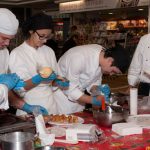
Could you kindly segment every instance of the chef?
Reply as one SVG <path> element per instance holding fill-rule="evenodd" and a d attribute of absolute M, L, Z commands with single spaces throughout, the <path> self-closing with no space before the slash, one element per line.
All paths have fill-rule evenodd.
<path fill-rule="evenodd" d="M 13 13 L 7 9 L 3 8 L 0 8 L 0 109 L 7 109 L 9 108 L 8 97 L 8 90 L 10 90 L 15 87 L 16 83 L 19 81 L 19 77 L 15 74 L 6 74 L 8 69 L 9 52 L 8 51 L 6 47 L 9 46 L 10 40 L 13 39 L 17 31 L 19 23 L 18 22 L 18 21 Z"/>
<path fill-rule="evenodd" d="M 61 76 L 65 77 L 70 81 L 70 85 L 68 90 L 64 91 L 64 95 L 59 91 L 55 92 L 55 97 L 57 97 L 59 108 L 61 108 L 63 112 L 70 113 L 78 112 L 83 110 L 84 108 L 85 103 L 101 106 L 101 101 L 106 100 L 104 101 L 109 101 L 108 97 L 105 95 L 109 95 L 110 91 L 109 87 L 105 85 L 106 86 L 101 85 L 102 76 L 103 72 L 104 74 L 108 74 L 121 73 L 121 72 L 118 67 L 114 66 L 111 65 L 113 65 L 115 60 L 112 58 L 111 53 L 105 51 L 103 47 L 97 44 L 88 44 L 90 45 L 77 46 L 67 51 L 60 59 L 58 63 L 58 72 Z M 102 91 L 103 95 L 95 96 L 89 96 L 84 93 L 85 89 L 86 90 L 90 93 L 92 92 L 96 85 L 97 86 L 98 86 L 100 91 Z M 59 97 L 61 97 L 61 101 L 60 99 Z"/>
<path fill-rule="evenodd" d="M 150 87 L 150 75 L 149 77 L 150 71 L 150 44 L 149 40 L 150 38 L 150 34 L 147 34 L 142 37 L 141 38 L 138 44 L 132 59 L 128 72 L 128 82 L 131 88 L 132 87 L 138 87 L 138 93 L 139 95 L 143 95 L 147 96 L 149 95 Z"/>

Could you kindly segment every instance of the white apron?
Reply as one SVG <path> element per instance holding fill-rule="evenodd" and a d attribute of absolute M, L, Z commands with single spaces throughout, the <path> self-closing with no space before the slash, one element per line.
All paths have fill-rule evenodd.
<path fill-rule="evenodd" d="M 56 60 L 55 55 L 51 48 L 50 48 L 46 46 L 45 45 L 37 49 L 37 50 L 32 47 L 30 47 L 25 41 L 23 44 L 13 50 L 10 55 L 10 61 L 9 66 L 10 70 L 12 73 L 16 72 L 20 77 L 26 81 L 27 80 L 31 78 L 35 75 L 36 75 L 38 70 L 41 67 L 47 66 L 53 68 L 51 69 L 56 70 Z M 34 88 L 28 91 L 24 91 L 20 92 L 20 95 L 24 97 L 22 98 L 28 103 L 31 105 L 39 105 L 44 107 L 48 110 L 49 114 L 58 114 L 57 105 L 53 97 L 52 87 L 47 84 L 39 84 Z M 21 115 L 26 113 L 18 109 L 17 114 L 17 115 Z"/>
<path fill-rule="evenodd" d="M 69 114 L 77 112 L 79 112 L 83 111 L 84 107 L 84 105 L 80 104 L 79 103 L 74 101 L 70 101 L 66 95 L 64 95 L 64 93 L 59 89 L 57 89 L 54 93 L 54 98 L 57 103 L 57 107 L 58 107 L 59 114 Z"/>

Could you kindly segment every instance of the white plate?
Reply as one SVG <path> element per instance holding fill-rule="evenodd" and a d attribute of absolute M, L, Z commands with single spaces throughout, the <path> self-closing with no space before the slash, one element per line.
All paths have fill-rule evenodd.
<path fill-rule="evenodd" d="M 140 126 L 141 127 L 150 127 L 150 114 L 142 114 L 144 115 L 140 115 L 130 116 L 128 117 L 127 122 L 130 122 L 135 123 L 135 124 Z"/>
<path fill-rule="evenodd" d="M 58 126 L 53 126 L 55 127 L 51 127 L 47 128 L 47 129 L 50 134 L 55 134 L 55 137 L 59 137 L 66 136 L 66 129 Z"/>
<path fill-rule="evenodd" d="M 80 117 L 78 117 L 78 123 L 67 123 L 63 122 L 65 123 L 53 122 L 52 121 L 48 122 L 49 124 L 57 126 L 61 126 L 66 127 L 78 124 L 80 124 L 84 123 L 84 119 Z"/>

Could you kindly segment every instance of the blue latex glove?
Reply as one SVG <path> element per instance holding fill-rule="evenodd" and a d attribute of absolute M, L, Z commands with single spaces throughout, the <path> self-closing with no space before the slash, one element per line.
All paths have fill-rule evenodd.
<path fill-rule="evenodd" d="M 37 109 L 38 110 L 39 110 L 41 114 L 46 115 L 48 115 L 48 111 L 43 107 L 38 105 L 30 105 L 26 103 L 25 103 L 22 108 L 22 110 L 28 113 L 33 113 L 33 111 Z"/>
<path fill-rule="evenodd" d="M 8 88 L 10 90 L 14 88 L 17 83 L 20 79 L 20 77 L 15 73 L 11 73 L 13 74 L 1 74 L 0 77 L 0 84 L 5 84 Z"/>
<path fill-rule="evenodd" d="M 69 81 L 66 79 L 63 80 L 59 79 L 55 79 L 55 81 L 58 86 L 65 87 L 65 88 L 69 87 Z"/>
<path fill-rule="evenodd" d="M 97 100 L 97 97 L 94 96 L 92 99 L 92 104 L 97 106 L 101 106 L 101 101 Z"/>
<path fill-rule="evenodd" d="M 32 78 L 32 83 L 35 84 L 39 84 L 44 81 L 46 82 L 50 82 L 56 79 L 57 75 L 53 72 L 48 78 L 43 78 L 38 74 L 33 77 Z"/>
<path fill-rule="evenodd" d="M 110 95 L 110 91 L 111 93 L 110 88 L 108 85 L 109 84 L 101 84 L 103 85 L 99 85 L 98 87 L 101 92 L 107 97 L 111 96 Z"/>
<path fill-rule="evenodd" d="M 93 97 L 92 98 L 92 104 L 94 105 L 101 106 L 102 105 L 101 101 L 101 97 L 99 96 L 95 96 Z M 103 94 L 105 101 L 105 102 L 109 102 L 109 97 L 108 97 L 104 95 Z"/>
<path fill-rule="evenodd" d="M 16 85 L 15 84 L 14 90 L 19 90 L 27 85 L 26 84 L 21 78 L 21 81 L 20 79 Z"/>

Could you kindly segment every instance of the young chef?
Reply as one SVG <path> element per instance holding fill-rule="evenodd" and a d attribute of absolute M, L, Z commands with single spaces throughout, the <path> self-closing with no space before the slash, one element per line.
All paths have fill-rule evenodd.
<path fill-rule="evenodd" d="M 150 44 L 149 42 L 150 34 L 149 34 L 142 36 L 138 44 L 133 57 L 128 71 L 128 82 L 131 88 L 132 87 L 138 87 L 138 94 L 141 95 L 149 96 L 150 88 L 150 76 L 149 78 L 150 70 Z"/>
<path fill-rule="evenodd" d="M 10 60 L 9 67 L 12 73 L 17 73 L 26 83 L 23 90 L 20 90 L 18 94 L 23 97 L 25 101 L 25 102 L 29 104 L 26 106 L 22 108 L 25 108 L 21 110 L 17 110 L 17 115 L 21 115 L 26 113 L 26 107 L 27 107 L 28 110 L 28 105 L 32 105 L 32 106 L 36 105 L 40 105 L 41 106 L 47 110 L 49 114 L 57 114 L 58 112 L 57 108 L 57 104 L 53 97 L 53 93 L 51 83 L 51 81 L 55 79 L 56 77 L 54 73 L 49 77 L 46 79 L 41 78 L 38 74 L 37 74 L 42 67 L 49 67 L 53 69 L 53 71 L 57 72 L 57 63 L 55 55 L 53 50 L 49 47 L 43 44 L 47 43 L 46 42 L 51 36 L 53 25 L 51 17 L 45 14 L 41 13 L 40 13 L 33 16 L 26 21 L 23 25 L 22 30 L 24 35 L 26 39 L 23 43 L 12 51 L 10 55 Z M 58 79 L 58 85 L 60 82 Z"/>
<path fill-rule="evenodd" d="M 75 47 L 70 49 L 59 59 L 58 64 L 58 71 L 59 75 L 65 77 L 70 81 L 70 85 L 68 90 L 64 91 L 64 96 L 60 91 L 55 94 L 56 100 L 59 100 L 59 108 L 61 108 L 63 112 L 70 113 L 78 112 L 83 110 L 84 108 L 85 103 L 101 106 L 101 101 L 104 100 L 108 101 L 109 99 L 105 96 L 109 94 L 110 90 L 108 86 L 101 86 L 102 74 L 108 74 L 121 73 L 121 71 L 116 66 L 112 66 L 115 60 L 112 58 L 111 53 L 108 52 L 103 49 L 103 47 L 97 44 L 90 44 L 88 45 L 77 46 Z M 90 94 L 92 90 L 96 85 L 100 87 L 98 88 L 103 92 L 104 96 L 101 95 L 97 96 L 89 96 L 84 93 L 86 89 Z"/>

